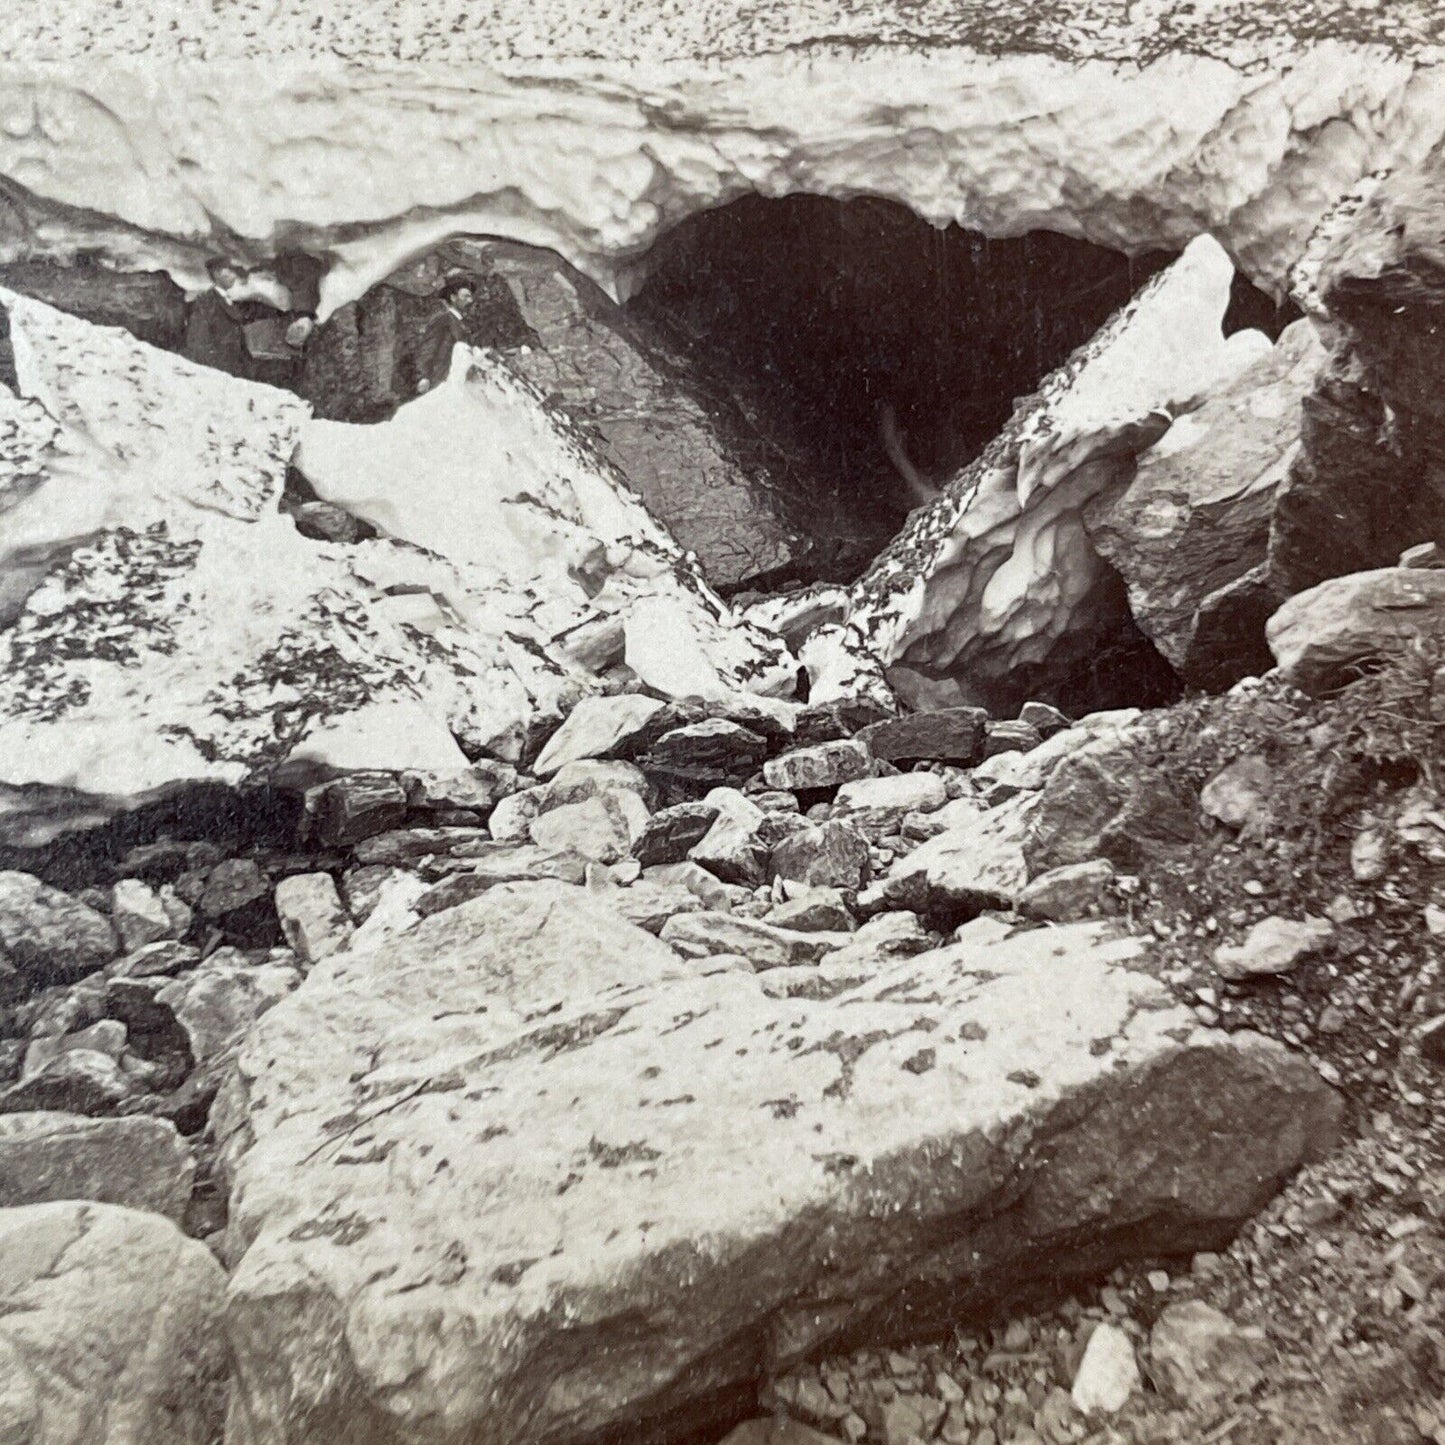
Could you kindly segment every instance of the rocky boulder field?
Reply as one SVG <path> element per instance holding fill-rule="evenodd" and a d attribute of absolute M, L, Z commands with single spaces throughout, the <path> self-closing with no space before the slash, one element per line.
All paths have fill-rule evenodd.
<path fill-rule="evenodd" d="M 150 3 L 58 21 L 25 0 L 0 81 L 0 1445 L 1445 1445 L 1445 344 L 1445 174 L 1439 17 L 1420 11 L 1081 6 L 1051 29 L 1013 5 L 795 5 L 705 17 L 642 4 L 619 32 L 609 10 L 368 3 L 350 20 L 240 0 L 202 25 Z"/>

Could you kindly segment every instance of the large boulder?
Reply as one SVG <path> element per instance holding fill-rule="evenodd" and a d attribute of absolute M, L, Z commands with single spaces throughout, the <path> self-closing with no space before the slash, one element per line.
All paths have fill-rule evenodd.
<path fill-rule="evenodd" d="M 1180 419 L 1142 457 L 1127 490 L 1088 518 L 1090 536 L 1098 550 L 1126 579 L 1133 618 L 1185 680 L 1204 687 L 1223 687 L 1245 675 L 1262 673 L 1270 664 L 1260 612 L 1241 612 L 1251 593 L 1237 584 L 1265 563 L 1276 496 L 1301 446 L 1301 404 L 1324 364 L 1325 350 L 1311 321 L 1290 325 L 1273 348 L 1195 411 Z M 1220 610 L 1225 592 L 1237 601 L 1231 626 L 1221 617 L 1201 629 L 1201 612 L 1207 620 Z"/>
<path fill-rule="evenodd" d="M 954 679 L 958 700 L 1006 710 L 1052 688 L 1092 652 L 1128 639 L 1133 627 L 1117 575 L 1098 554 L 1083 521 L 1084 508 L 1117 496 L 1129 482 L 1136 457 L 1158 441 L 1176 417 L 1232 381 L 1270 348 L 1267 338 L 1253 330 L 1225 337 L 1222 326 L 1235 270 L 1218 242 L 1202 236 L 1019 406 L 1000 436 L 947 486 L 937 502 L 919 510 L 853 589 L 847 632 L 890 667 L 889 679 L 907 696 L 927 697 L 936 678 Z"/>
<path fill-rule="evenodd" d="M 1289 599 L 1269 620 L 1268 643 L 1286 680 L 1308 692 L 1317 694 L 1340 688 L 1383 659 L 1406 648 L 1416 639 L 1445 639 L 1445 571 L 1386 568 L 1331 579 Z"/>
<path fill-rule="evenodd" d="M 1126 1252 L 1176 1254 L 1222 1242 L 1297 1166 L 1331 1141 L 1340 1109 L 1309 1065 L 1263 1040 L 1208 1033 L 1131 963 L 1138 946 L 1084 924 L 874 962 L 862 983 L 835 983 L 832 997 L 770 997 L 765 974 L 692 965 L 573 889 L 554 884 L 507 887 L 422 925 L 373 953 L 333 956 L 252 1031 L 220 1120 L 232 1180 L 230 1340 L 237 1369 L 232 1445 L 320 1445 L 331 1442 L 674 1440 L 738 1412 L 762 1376 L 864 1331 L 880 1342 L 933 1331 L 1012 1288 L 1103 1268 Z"/>
<path fill-rule="evenodd" d="M 211 1253 L 160 1216 L 108 1205 L 69 1201 L 0 1209 L 0 1424 L 6 1440 L 41 1445 L 215 1445 L 224 1420 L 228 1363 L 221 1322 L 226 1277 Z"/>
<path fill-rule="evenodd" d="M 405 266 L 330 316 L 309 341 L 300 389 L 324 418 L 375 422 L 446 378 L 455 340 L 502 352 L 511 367 L 586 431 L 648 509 L 699 561 L 712 584 L 728 587 L 783 568 L 807 551 L 806 534 L 783 518 L 777 472 L 782 466 L 720 387 L 704 388 L 693 357 L 684 362 L 662 335 L 648 329 L 552 251 L 507 242 L 458 239 Z"/>
<path fill-rule="evenodd" d="M 15 355 L 15 387 L 0 389 L 6 529 L 0 544 L 0 586 L 13 624 L 0 637 L 0 752 L 5 780 L 129 796 L 185 780 L 241 781 L 287 764 L 458 773 L 479 752 L 521 756 L 537 724 L 622 672 L 670 696 L 793 689 L 796 669 L 781 643 L 735 618 L 602 456 L 496 354 L 460 350 L 447 380 L 376 427 L 312 420 L 295 396 L 213 372 L 9 292 L 0 292 Z M 303 535 L 282 508 L 293 454 L 315 493 L 372 523 L 371 539 L 337 543 Z"/>

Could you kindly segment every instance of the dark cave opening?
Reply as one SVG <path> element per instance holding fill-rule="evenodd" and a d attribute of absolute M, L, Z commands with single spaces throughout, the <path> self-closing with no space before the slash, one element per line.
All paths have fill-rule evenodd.
<path fill-rule="evenodd" d="M 789 478 L 782 505 L 815 544 L 814 575 L 845 581 L 856 575 L 897 530 L 908 510 L 979 453 L 1007 421 L 1015 400 L 1028 394 L 1176 254 L 1162 250 L 1135 257 L 1048 231 L 995 241 L 957 226 L 937 229 L 898 203 L 876 198 L 836 199 L 803 195 L 777 199 L 750 196 L 687 219 L 657 243 L 649 259 L 648 278 L 628 307 L 635 316 L 669 331 L 729 388 L 759 431 L 787 458 Z M 1256 326 L 1276 336 L 1296 314 L 1239 278 L 1225 330 Z"/>

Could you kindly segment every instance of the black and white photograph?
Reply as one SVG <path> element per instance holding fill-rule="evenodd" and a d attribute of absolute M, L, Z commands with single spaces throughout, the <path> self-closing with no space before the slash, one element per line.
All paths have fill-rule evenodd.
<path fill-rule="evenodd" d="M 1445 629 L 1445 0 L 7 0 L 0 10 L 0 1445 L 1445 1445 Z"/>

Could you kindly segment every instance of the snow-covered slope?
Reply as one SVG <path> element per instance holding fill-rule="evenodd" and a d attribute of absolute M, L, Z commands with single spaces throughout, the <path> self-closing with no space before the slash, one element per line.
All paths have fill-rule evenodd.
<path fill-rule="evenodd" d="M 312 421 L 304 404 L 286 392 L 223 375 L 1 289 L 19 391 L 0 386 L 0 595 L 15 625 L 0 635 L 0 782 L 53 784 L 101 794 L 134 795 L 174 782 L 208 778 L 235 782 L 296 760 L 337 767 L 458 769 L 479 752 L 516 758 L 531 727 L 610 679 L 640 676 L 665 695 L 792 691 L 797 667 L 780 642 L 732 616 L 612 471 L 495 355 L 458 347 L 448 380 L 376 427 Z M 317 487 L 375 523 L 383 535 L 349 543 L 304 536 L 280 505 L 292 455 Z"/>
<path fill-rule="evenodd" d="M 1339 10 L 1320 1 L 1288 7 L 1163 3 L 1031 6 L 982 0 L 712 7 L 657 0 L 629 6 L 378 0 L 321 13 L 298 0 L 55 6 L 24 0 L 7 12 L 7 63 L 0 67 L 0 174 L 18 184 L 24 219 L 9 226 L 11 251 L 99 246 L 133 263 L 162 263 L 199 285 L 205 258 L 223 251 L 256 261 L 292 245 L 335 259 L 323 302 L 332 308 L 444 234 L 479 231 L 552 246 L 603 282 L 625 290 L 653 239 L 685 216 L 746 192 L 890 195 L 937 223 L 956 221 L 997 236 L 1047 227 L 1127 250 L 1180 245 L 1206 229 L 1262 284 L 1279 288 L 1321 215 L 1371 171 L 1421 160 L 1445 134 L 1440 14 L 1424 3 Z"/>

